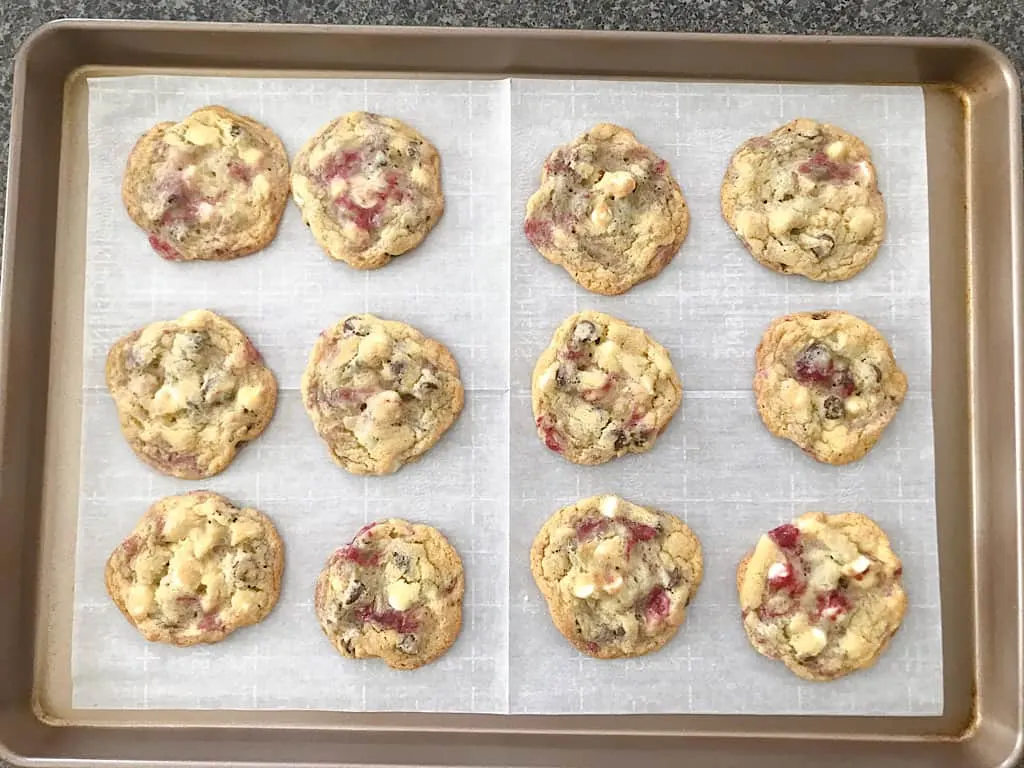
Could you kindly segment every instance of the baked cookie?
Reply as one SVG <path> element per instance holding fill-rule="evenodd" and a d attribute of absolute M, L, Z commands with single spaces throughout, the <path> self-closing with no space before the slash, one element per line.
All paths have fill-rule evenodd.
<path fill-rule="evenodd" d="M 721 207 L 724 218 L 758 262 L 780 273 L 802 275 L 816 281 L 846 280 L 861 271 L 873 260 L 884 237 L 886 214 L 870 152 L 861 140 L 835 126 L 808 119 L 796 119 L 765 136 L 748 139 L 733 155 L 721 188 Z"/>
<path fill-rule="evenodd" d="M 345 469 L 356 474 L 383 475 L 393 473 L 431 448 L 457 419 L 465 399 L 457 363 L 445 346 L 404 323 L 380 319 L 370 314 L 349 315 L 319 335 L 302 378 L 303 403 L 318 433 L 327 443 L 332 458 Z"/>
<path fill-rule="evenodd" d="M 539 436 L 547 447 L 577 464 L 600 464 L 628 453 L 640 453 L 650 450 L 659 434 L 665 429 L 681 403 L 682 385 L 666 350 L 643 331 L 609 315 L 591 311 L 585 311 L 569 316 L 556 331 L 550 345 L 540 356 L 532 377 L 532 404 Z"/>
<path fill-rule="evenodd" d="M 394 669 L 414 669 L 435 660 L 446 652 L 455 641 L 461 626 L 464 574 L 460 558 L 454 548 L 438 530 L 429 526 L 392 519 L 368 525 L 360 530 L 350 544 L 339 548 L 327 562 L 316 583 L 314 604 L 322 629 L 339 653 L 350 658 L 379 657 Z"/>
<path fill-rule="evenodd" d="M 656 276 L 675 256 L 686 236 L 690 216 L 682 194 L 665 161 L 639 142 L 631 131 L 615 125 L 600 123 L 568 144 L 556 148 L 544 162 L 540 187 L 526 203 L 525 235 L 546 259 L 565 268 L 583 288 L 605 295 L 622 294 L 638 283 Z"/>
<path fill-rule="evenodd" d="M 165 475 L 196 480 L 218 474 L 230 464 L 240 446 L 262 434 L 274 413 L 277 396 L 276 378 L 263 362 L 260 354 L 243 332 L 227 320 L 207 310 L 194 310 L 173 321 L 153 323 L 118 340 L 110 349 L 106 363 L 106 384 L 117 408 L 122 432 L 138 457 Z"/>
<path fill-rule="evenodd" d="M 315 238 L 329 256 L 359 269 L 376 269 L 417 246 L 436 224 L 444 209 L 439 156 L 434 146 L 416 130 L 398 120 L 366 112 L 352 112 L 338 118 L 321 129 L 302 149 L 295 158 L 291 176 L 292 195 Z"/>
<path fill-rule="evenodd" d="M 122 186 L 122 198 L 132 220 L 149 235 L 149 243 L 160 256 L 169 260 L 226 260 L 259 251 L 273 240 L 288 197 L 288 157 L 282 142 L 270 129 L 254 120 L 216 105 L 197 110 L 180 123 L 160 122 L 140 138 L 130 154 Z"/>
<path fill-rule="evenodd" d="M 152 505 L 132 532 L 112 553 L 105 568 L 106 590 L 125 617 L 148 640 L 183 646 L 218 642 L 238 628 L 261 622 L 271 611 L 279 596 L 284 560 L 282 543 L 270 519 L 254 509 L 237 507 L 220 495 L 201 490 L 187 494 L 167 497 Z"/>
<path fill-rule="evenodd" d="M 883 531 L 870 518 L 858 513 L 833 514 L 808 513 L 761 536 L 754 550 L 738 566 L 737 581 L 744 627 L 754 648 L 763 655 L 780 660 L 797 675 L 808 680 L 829 681 L 874 664 L 900 625 L 908 603 L 901 581 L 902 566 Z"/>
<path fill-rule="evenodd" d="M 698 537 L 681 521 L 669 513 L 636 505 L 613 494 L 588 498 L 557 511 L 542 527 L 531 547 L 531 568 L 534 580 L 547 601 L 552 620 L 561 633 L 578 649 L 597 658 L 636 657 L 657 650 L 676 634 L 685 617 L 685 610 L 701 583 L 703 572 L 702 550 Z"/>
<path fill-rule="evenodd" d="M 903 402 L 907 389 L 907 377 L 897 366 L 892 351 L 881 334 L 864 320 L 841 311 L 821 311 L 787 315 L 773 320 L 758 346 L 755 359 L 756 370 L 753 387 L 759 412 L 765 424 L 773 434 L 791 440 L 818 461 L 833 464 L 845 464 L 863 457 L 877 441 Z"/>

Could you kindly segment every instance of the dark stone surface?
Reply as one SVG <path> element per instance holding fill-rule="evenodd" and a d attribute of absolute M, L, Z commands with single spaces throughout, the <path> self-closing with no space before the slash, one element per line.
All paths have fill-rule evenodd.
<path fill-rule="evenodd" d="M 1020 72 L 1024 63 L 1024 26 L 1021 22 L 1019 0 L 747 0 L 610 0 L 553 2 L 537 0 L 251 0 L 150 0 L 141 3 L 118 0 L 0 0 L 0 56 L 2 60 L 2 90 L 0 94 L 0 190 L 5 196 L 12 60 L 21 42 L 41 23 L 63 17 L 92 18 L 137 18 L 220 21 L 450 26 L 510 26 L 710 32 L 943 36 L 975 37 L 992 43 L 1011 57 Z"/>

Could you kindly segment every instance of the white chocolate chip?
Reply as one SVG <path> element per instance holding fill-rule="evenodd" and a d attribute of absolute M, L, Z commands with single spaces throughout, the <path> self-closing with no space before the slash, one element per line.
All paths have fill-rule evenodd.
<path fill-rule="evenodd" d="M 201 221 L 205 222 L 210 219 L 215 209 L 213 205 L 205 201 L 201 201 L 197 207 L 198 216 Z"/>
<path fill-rule="evenodd" d="M 573 586 L 572 592 L 574 596 L 581 599 L 585 599 L 591 596 L 594 592 L 594 584 L 590 579 L 584 576 L 580 576 L 576 580 Z"/>
<path fill-rule="evenodd" d="M 817 627 L 812 627 L 806 631 L 802 632 L 790 637 L 789 642 L 791 646 L 796 652 L 799 657 L 806 658 L 816 656 L 824 649 L 827 643 L 827 635 L 824 631 Z"/>
<path fill-rule="evenodd" d="M 192 510 L 186 507 L 178 506 L 172 506 L 165 514 L 163 529 L 164 536 L 171 539 L 177 539 L 183 537 L 189 529 L 196 523 L 197 519 Z"/>
<path fill-rule="evenodd" d="M 864 181 L 865 184 L 874 184 L 875 175 L 873 167 L 867 160 L 861 161 L 857 164 L 858 169 L 858 173 Z"/>
<path fill-rule="evenodd" d="M 410 583 L 401 579 L 389 584 L 387 589 L 388 599 L 388 603 L 391 608 L 398 611 L 405 611 L 419 599 L 420 587 L 419 581 Z"/>
<path fill-rule="evenodd" d="M 614 518 L 617 513 L 619 505 L 619 499 L 613 495 L 607 495 L 602 498 L 599 506 L 601 514 L 605 517 L 610 518 Z"/>
<path fill-rule="evenodd" d="M 372 365 L 380 362 L 390 354 L 391 348 L 391 342 L 387 335 L 377 332 L 373 332 L 362 339 L 359 345 L 359 349 L 357 354 L 359 359 L 364 362 Z"/>
<path fill-rule="evenodd" d="M 558 363 L 552 363 L 538 378 L 537 383 L 538 387 L 541 391 L 548 392 L 553 391 L 557 378 Z"/>
<path fill-rule="evenodd" d="M 804 412 L 810 407 L 810 394 L 808 388 L 791 379 L 785 379 L 780 386 L 780 394 L 782 398 L 794 412 Z"/>
<path fill-rule="evenodd" d="M 224 577 L 218 568 L 207 568 L 202 577 L 200 582 L 205 589 L 200 602 L 202 609 L 206 612 L 211 612 L 217 607 L 226 586 Z"/>
<path fill-rule="evenodd" d="M 615 538 L 603 540 L 596 545 L 593 554 L 596 559 L 610 559 L 614 558 L 618 555 L 620 548 Z"/>
<path fill-rule="evenodd" d="M 735 225 L 737 232 L 745 238 L 762 240 L 766 238 L 768 233 L 764 215 L 748 210 L 740 210 L 735 217 Z"/>
<path fill-rule="evenodd" d="M 834 141 L 826 146 L 825 153 L 829 158 L 835 161 L 840 161 L 846 156 L 847 150 L 847 146 L 841 141 Z"/>
<path fill-rule="evenodd" d="M 185 134 L 185 139 L 192 144 L 202 146 L 218 143 L 220 138 L 220 132 L 214 127 L 198 123 L 194 123 L 187 128 Z"/>
<path fill-rule="evenodd" d="M 168 566 L 169 585 L 189 591 L 194 591 L 201 581 L 202 571 L 199 564 L 185 546 L 174 551 Z"/>
<path fill-rule="evenodd" d="M 224 528 L 218 524 L 208 521 L 203 525 L 192 529 L 189 533 L 189 538 L 192 543 L 194 553 L 197 558 L 203 558 L 215 547 L 220 543 L 223 537 Z"/>
<path fill-rule="evenodd" d="M 348 187 L 348 182 L 344 179 L 340 177 L 333 178 L 330 184 L 329 191 L 331 198 L 337 198 L 344 194 Z"/>
<path fill-rule="evenodd" d="M 848 441 L 849 435 L 849 430 L 845 425 L 837 424 L 832 428 L 822 433 L 822 440 L 836 451 L 841 451 Z"/>
<path fill-rule="evenodd" d="M 607 374 L 599 370 L 594 370 L 583 370 L 579 371 L 578 376 L 579 386 L 583 389 L 600 389 L 606 384 L 609 378 Z"/>
<path fill-rule="evenodd" d="M 185 146 L 185 142 L 180 136 L 173 132 L 169 132 L 164 135 L 165 142 L 170 145 L 176 147 L 181 147 Z"/>
<path fill-rule="evenodd" d="M 243 408 L 250 410 L 256 410 L 264 399 L 264 391 L 262 386 L 254 385 L 247 385 L 240 388 L 236 396 L 236 402 Z"/>
<path fill-rule="evenodd" d="M 654 349 L 651 354 L 650 358 L 659 372 L 666 374 L 670 373 L 672 369 L 670 359 L 665 351 L 661 349 Z"/>
<path fill-rule="evenodd" d="M 393 422 L 399 417 L 401 408 L 401 397 L 396 391 L 386 390 L 375 394 L 366 400 L 366 414 L 372 421 L 383 424 Z"/>
<path fill-rule="evenodd" d="M 265 175 L 259 174 L 252 179 L 252 189 L 254 196 L 261 199 L 269 197 L 270 186 Z"/>
<path fill-rule="evenodd" d="M 410 170 L 410 178 L 417 186 L 424 187 L 429 186 L 430 178 L 426 171 L 422 166 L 417 164 Z"/>
<path fill-rule="evenodd" d="M 247 615 L 258 609 L 259 593 L 253 590 L 245 589 L 239 589 L 231 598 L 231 611 L 237 615 Z"/>
<path fill-rule="evenodd" d="M 234 546 L 251 539 L 259 535 L 261 531 L 261 527 L 257 521 L 253 520 L 239 520 L 229 526 L 230 544 Z"/>
<path fill-rule="evenodd" d="M 176 412 L 184 408 L 187 402 L 180 389 L 169 382 L 167 382 L 153 395 L 153 411 L 155 415 L 162 415 Z"/>
<path fill-rule="evenodd" d="M 605 173 L 599 181 L 594 185 L 594 189 L 607 194 L 614 198 L 619 198 L 624 197 L 632 193 L 636 187 L 636 180 L 628 171 L 614 171 Z"/>
<path fill-rule="evenodd" d="M 620 346 L 611 340 L 607 340 L 599 344 L 595 349 L 595 362 L 603 369 L 611 373 L 615 373 L 621 371 L 620 356 Z"/>
<path fill-rule="evenodd" d="M 309 155 L 309 166 L 313 169 L 319 169 L 323 162 L 331 151 L 326 145 L 318 145 L 312 149 Z"/>
<path fill-rule="evenodd" d="M 349 195 L 353 203 L 358 206 L 364 208 L 373 208 L 386 187 L 380 178 L 369 178 L 358 176 L 349 178 Z"/>
<path fill-rule="evenodd" d="M 802 225 L 804 221 L 802 214 L 792 207 L 785 206 L 774 210 L 769 214 L 768 226 L 771 233 L 777 236 L 785 235 Z"/>
<path fill-rule="evenodd" d="M 610 224 L 613 218 L 610 210 L 606 202 L 602 199 L 596 203 L 591 213 L 590 218 L 591 222 L 595 229 L 602 232 L 606 230 Z"/>
<path fill-rule="evenodd" d="M 648 374 L 644 374 L 639 380 L 642 387 L 647 394 L 655 394 L 655 389 L 653 377 Z"/>
<path fill-rule="evenodd" d="M 863 555 L 861 555 L 843 568 L 844 575 L 851 576 L 856 576 L 861 575 L 868 571 L 871 565 L 871 560 Z"/>
<path fill-rule="evenodd" d="M 300 206 L 304 204 L 305 199 L 312 197 L 309 180 L 305 177 L 297 174 L 292 176 L 291 182 L 292 196 L 296 203 Z"/>
<path fill-rule="evenodd" d="M 620 356 L 619 361 L 621 368 L 632 378 L 640 379 L 638 378 L 643 375 L 646 360 L 634 354 L 625 354 Z"/>
<path fill-rule="evenodd" d="M 871 232 L 875 222 L 875 215 L 870 209 L 863 207 L 858 207 L 851 210 L 848 214 L 849 218 L 847 226 L 851 235 L 856 241 L 860 241 L 866 238 Z"/>
<path fill-rule="evenodd" d="M 788 577 L 790 570 L 788 564 L 781 562 L 774 562 L 769 567 L 767 573 L 768 580 L 776 580 Z"/>
<path fill-rule="evenodd" d="M 864 411 L 866 404 L 863 398 L 858 396 L 851 396 L 845 400 L 845 410 L 851 415 L 856 415 Z"/>
<path fill-rule="evenodd" d="M 153 591 L 150 587 L 140 584 L 133 584 L 130 588 L 125 600 L 125 605 L 130 615 L 137 620 L 145 618 L 148 614 L 153 602 Z"/>
<path fill-rule="evenodd" d="M 243 162 L 251 166 L 257 165 L 263 157 L 263 153 L 259 149 L 253 148 L 248 148 L 240 152 L 240 157 Z"/>
<path fill-rule="evenodd" d="M 614 595 L 620 591 L 624 582 L 623 578 L 619 573 L 615 573 L 614 576 L 603 584 L 602 588 L 605 593 Z"/>

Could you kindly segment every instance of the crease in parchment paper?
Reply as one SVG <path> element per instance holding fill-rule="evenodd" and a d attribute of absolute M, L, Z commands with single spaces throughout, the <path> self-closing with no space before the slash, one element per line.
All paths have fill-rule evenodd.
<path fill-rule="evenodd" d="M 919 88 L 542 80 L 493 81 L 136 76 L 90 79 L 88 217 L 82 473 L 72 651 L 73 705 L 80 708 L 251 709 L 528 713 L 938 714 L 943 708 L 932 432 L 927 199 L 923 96 Z M 376 272 L 357 272 L 324 256 L 290 202 L 275 242 L 263 252 L 231 262 L 170 264 L 155 256 L 120 204 L 120 178 L 131 145 L 150 125 L 215 102 L 267 123 L 293 155 L 320 125 L 349 110 L 367 109 L 407 120 L 437 145 L 442 158 L 446 214 L 420 247 Z M 902 557 L 910 607 L 904 625 L 876 667 L 829 684 L 807 683 L 752 650 L 740 624 L 734 581 L 735 565 L 761 532 L 798 513 L 858 510 L 878 519 Z M 528 547 L 542 521 L 561 506 L 591 494 L 611 491 L 680 516 L 701 536 L 705 578 L 678 636 L 655 655 L 611 662 L 583 658 L 556 632 L 529 574 Z M 102 377 L 109 344 L 132 329 L 202 306 L 220 312 L 251 334 L 283 389 L 272 424 L 222 475 L 198 483 L 163 477 L 141 465 L 124 442 Z M 216 645 L 182 649 L 144 642 L 105 596 L 103 562 L 153 500 L 198 488 L 209 488 L 270 514 L 284 537 L 287 561 L 281 601 L 268 619 Z M 720 181 L 730 154 L 742 140 L 803 115 L 837 123 L 863 138 L 874 153 L 888 214 L 888 235 L 876 262 L 853 280 L 832 285 L 776 275 L 755 263 L 721 219 L 718 208 Z M 680 253 L 659 277 L 617 298 L 589 294 L 533 250 L 521 231 L 523 209 L 549 150 L 600 121 L 620 122 L 670 162 L 691 210 L 690 233 Z M 449 346 L 460 365 L 467 392 L 466 410 L 452 431 L 420 461 L 384 479 L 352 476 L 333 465 L 304 412 L 296 386 L 318 332 L 354 310 L 403 319 Z M 770 319 L 790 311 L 832 307 L 860 314 L 887 335 L 910 381 L 910 395 L 880 443 L 864 460 L 845 467 L 820 466 L 762 427 L 750 392 L 754 348 Z M 463 631 L 448 655 L 412 673 L 389 670 L 381 662 L 342 660 L 322 635 L 311 606 L 313 580 L 329 554 L 368 520 L 391 516 L 426 522 L 442 529 L 463 556 L 467 585 Z M 545 449 L 536 438 L 528 396 L 531 368 L 561 319 L 583 307 L 605 311 L 645 328 L 669 350 L 684 382 L 683 407 L 652 452 L 596 467 L 575 467 Z"/>

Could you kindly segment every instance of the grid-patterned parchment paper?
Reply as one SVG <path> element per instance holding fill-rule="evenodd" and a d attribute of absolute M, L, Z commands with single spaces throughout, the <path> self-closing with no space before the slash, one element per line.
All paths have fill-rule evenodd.
<path fill-rule="evenodd" d="M 918 88 L 528 80 L 501 81 L 137 77 L 91 79 L 83 447 L 73 646 L 73 702 L 76 707 L 384 710 L 537 713 L 597 712 L 935 714 L 943 710 L 931 399 L 927 197 L 923 97 Z M 319 126 L 346 110 L 369 109 L 407 120 L 437 145 L 442 157 L 447 213 L 421 247 L 375 272 L 357 272 L 324 256 L 290 203 L 277 238 L 266 251 L 225 264 L 161 262 L 126 216 L 118 194 L 124 162 L 135 139 L 156 121 L 175 120 L 208 103 L 219 103 L 267 123 L 293 154 Z M 734 581 L 735 565 L 761 532 L 800 512 L 862 510 L 881 522 L 903 559 L 911 609 L 890 648 L 875 667 L 830 684 L 807 683 L 752 651 L 740 624 Z M 555 630 L 529 574 L 528 547 L 541 522 L 563 504 L 605 491 L 672 512 L 689 522 L 704 544 L 705 578 L 679 634 L 661 652 L 635 660 L 599 661 L 580 656 Z M 132 329 L 200 307 L 222 312 L 250 334 L 277 376 L 282 393 L 273 423 L 221 476 L 197 483 L 162 477 L 137 461 L 122 439 L 102 377 L 109 344 Z M 102 564 L 153 500 L 203 486 L 269 513 L 282 532 L 287 558 L 282 599 L 269 619 L 214 646 L 181 649 L 145 643 L 121 616 L 103 590 Z M 865 139 L 874 154 L 889 214 L 887 239 L 876 262 L 854 280 L 832 285 L 777 275 L 755 263 L 719 217 L 718 190 L 730 154 L 742 140 L 802 114 L 837 123 Z M 520 231 L 523 210 L 547 152 L 599 121 L 620 122 L 671 163 L 691 210 L 690 233 L 680 253 L 659 277 L 618 298 L 591 295 L 534 251 Z M 449 346 L 462 368 L 468 403 L 459 423 L 420 461 L 387 478 L 352 477 L 332 463 L 304 413 L 296 387 L 318 331 L 355 310 L 408 321 Z M 858 313 L 885 333 L 910 381 L 908 400 L 878 446 L 864 460 L 845 467 L 821 466 L 763 428 L 750 394 L 754 348 L 771 318 L 789 311 L 834 307 Z M 423 521 L 440 527 L 461 553 L 468 577 L 464 628 L 456 644 L 440 661 L 414 672 L 393 672 L 379 662 L 342 660 L 321 634 L 310 604 L 313 582 L 329 553 L 365 522 L 388 515 Z M 589 468 L 569 464 L 543 447 L 536 436 L 528 397 L 531 368 L 562 318 L 582 308 L 601 309 L 646 329 L 668 348 L 684 382 L 683 407 L 652 452 Z"/>

